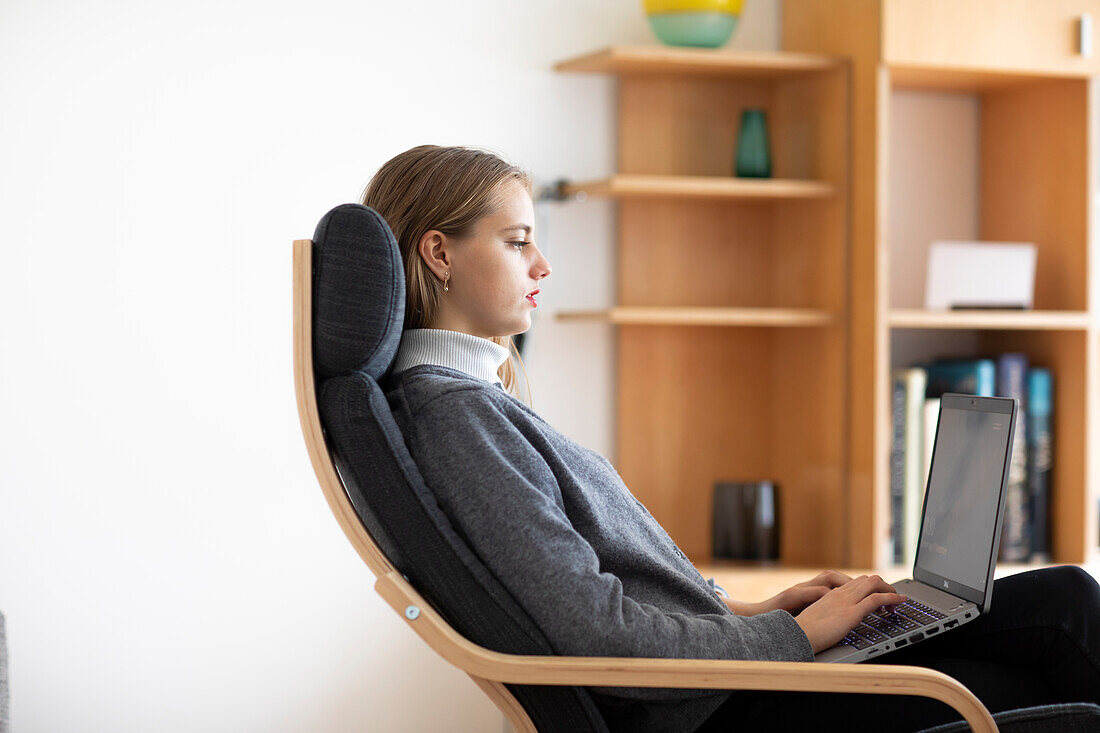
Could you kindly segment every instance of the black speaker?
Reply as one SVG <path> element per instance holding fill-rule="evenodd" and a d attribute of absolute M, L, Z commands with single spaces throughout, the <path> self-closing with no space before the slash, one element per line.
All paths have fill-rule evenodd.
<path fill-rule="evenodd" d="M 779 487 L 772 481 L 755 481 L 751 482 L 720 482 L 715 485 L 713 507 L 713 555 L 715 559 L 750 560 L 779 560 Z"/>

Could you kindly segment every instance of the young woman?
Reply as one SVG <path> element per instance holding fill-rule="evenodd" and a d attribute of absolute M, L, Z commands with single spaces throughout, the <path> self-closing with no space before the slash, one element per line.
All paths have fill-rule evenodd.
<path fill-rule="evenodd" d="M 385 391 L 412 455 L 441 507 L 470 546 L 563 655 L 704 658 L 812 661 L 814 653 L 834 645 L 872 609 L 906 600 L 878 576 L 851 577 L 829 570 L 760 603 L 723 600 L 627 488 L 608 461 L 556 431 L 515 396 L 516 379 L 510 358 L 511 336 L 528 331 L 542 283 L 553 271 L 535 241 L 529 176 L 490 153 L 470 148 L 419 146 L 388 161 L 369 182 L 362 201 L 385 217 L 400 246 L 407 280 L 406 328 Z M 1100 702 L 1100 588 L 1086 573 L 1070 568 L 1028 573 L 996 582 L 994 612 L 951 633 L 948 645 L 936 639 L 884 658 L 889 663 L 921 664 L 944 670 L 974 690 L 993 711 L 1062 700 Z M 663 731 L 786 729 L 798 723 L 828 726 L 841 720 L 846 731 L 903 721 L 915 729 L 958 718 L 942 703 L 907 697 L 606 688 L 592 691 L 612 730 Z"/>

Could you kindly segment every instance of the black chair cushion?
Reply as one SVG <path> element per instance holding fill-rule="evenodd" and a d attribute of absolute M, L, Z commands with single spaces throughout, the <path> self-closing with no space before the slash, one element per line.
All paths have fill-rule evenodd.
<path fill-rule="evenodd" d="M 374 210 L 358 204 L 343 204 L 329 211 L 318 224 L 313 239 L 313 347 L 315 368 L 320 378 L 361 370 L 376 380 L 381 379 L 394 360 L 402 333 L 405 309 L 405 281 L 403 264 L 397 244 L 385 220 Z"/>
<path fill-rule="evenodd" d="M 1095 733 L 1100 730 L 1100 706 L 1089 703 L 1067 703 L 1065 704 L 1045 705 L 1000 712 L 993 716 L 1001 733 Z M 922 730 L 920 733 L 967 733 L 971 729 L 965 721 L 958 721 Z"/>
<path fill-rule="evenodd" d="M 320 408 L 330 439 L 342 461 L 342 474 L 354 479 L 344 484 L 355 507 L 369 506 L 369 516 L 400 551 L 400 561 L 388 553 L 391 560 L 417 590 L 464 636 L 483 647 L 506 653 L 548 655 L 555 653 L 546 638 L 458 535 L 424 483 L 412 459 L 382 391 L 369 376 L 361 372 L 326 380 L 321 391 Z M 604 721 L 586 689 L 577 687 L 531 686 L 508 686 L 541 731 L 608 731 Z"/>

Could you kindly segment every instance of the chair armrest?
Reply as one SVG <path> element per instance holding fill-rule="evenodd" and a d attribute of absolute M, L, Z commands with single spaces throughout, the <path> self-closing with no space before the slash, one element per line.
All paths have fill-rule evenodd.
<path fill-rule="evenodd" d="M 911 695 L 935 698 L 957 710 L 977 733 L 993 733 L 998 730 L 988 710 L 963 684 L 939 671 L 913 666 L 883 665 L 821 664 L 799 662 L 542 656 L 504 654 L 476 645 L 455 631 L 396 570 L 379 577 L 374 588 L 394 608 L 429 646 L 447 661 L 475 678 L 514 684 L 569 685 L 617 687 L 647 687 L 795 691 Z"/>

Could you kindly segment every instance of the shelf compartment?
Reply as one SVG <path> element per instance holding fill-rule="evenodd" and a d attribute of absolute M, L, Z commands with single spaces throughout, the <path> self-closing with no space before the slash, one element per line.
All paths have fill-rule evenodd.
<path fill-rule="evenodd" d="M 561 311 L 555 314 L 559 320 L 597 320 L 619 325 L 674 325 L 697 326 L 773 327 L 820 327 L 834 325 L 837 317 L 831 312 L 813 309 L 781 308 L 699 308 L 626 306 L 596 310 L 574 311 Z"/>
<path fill-rule="evenodd" d="M 884 240 L 889 252 L 889 303 L 893 309 L 922 307 L 930 244 L 938 239 L 1033 243 L 1036 248 L 1033 305 L 1037 312 L 1082 313 L 1089 310 L 1089 225 L 1093 174 L 1088 163 L 1090 86 L 1082 80 L 1043 77 L 1040 81 L 973 94 L 952 94 L 895 91 L 888 95 L 891 129 L 889 144 L 890 174 L 887 186 L 890 205 Z"/>
<path fill-rule="evenodd" d="M 1090 403 L 1088 396 L 1089 372 L 1094 368 L 1088 344 L 1097 334 L 1090 328 L 1069 329 L 1052 327 L 1029 329 L 998 328 L 994 329 L 907 331 L 900 335 L 906 340 L 904 357 L 897 353 L 895 343 L 891 343 L 891 367 L 896 368 L 931 362 L 940 358 L 955 359 L 995 358 L 1002 354 L 1016 352 L 1026 354 L 1030 367 L 1047 367 L 1053 375 L 1054 402 L 1052 411 L 1053 461 L 1049 494 L 1051 550 L 1055 562 L 1085 563 L 1094 553 L 1096 532 L 1095 505 L 1090 497 L 1088 474 Z M 890 444 L 890 427 L 888 419 L 879 428 L 884 447 Z M 888 449 L 882 456 L 888 460 Z"/>
<path fill-rule="evenodd" d="M 838 314 L 846 310 L 843 239 L 844 213 L 839 196 L 828 200 L 758 202 L 737 200 L 721 203 L 697 199 L 633 199 L 618 201 L 618 247 L 616 292 L 609 304 L 623 307 L 758 309 L 801 309 Z"/>
<path fill-rule="evenodd" d="M 844 176 L 847 132 L 843 124 L 847 91 L 847 76 L 843 67 L 811 75 L 796 75 L 769 80 L 751 76 L 720 76 L 655 74 L 623 76 L 618 82 L 619 126 L 618 174 L 699 177 L 745 184 L 784 181 L 827 182 L 842 190 L 847 180 Z M 763 109 L 767 117 L 773 179 L 756 182 L 731 178 L 743 110 L 751 108 Z"/>
<path fill-rule="evenodd" d="M 704 49 L 673 49 L 662 46 L 614 46 L 557 63 L 553 68 L 558 71 L 627 74 L 645 73 L 718 75 L 723 76 L 743 76 L 755 79 L 766 79 L 819 72 L 840 68 L 846 63 L 842 59 L 815 54 L 719 51 Z"/>
<path fill-rule="evenodd" d="M 996 311 L 933 311 L 917 309 L 891 309 L 888 318 L 889 327 L 899 329 L 961 329 L 984 330 L 1057 330 L 1085 330 L 1091 325 L 1088 312 L 1066 311 L 1018 311 L 1014 310 Z"/>
<path fill-rule="evenodd" d="M 819 181 L 784 179 L 745 179 L 717 176 L 699 176 L 620 174 L 604 179 L 586 182 L 565 184 L 564 191 L 568 196 L 583 192 L 589 196 L 620 198 L 683 198 L 706 199 L 821 199 L 835 195 L 835 187 L 831 184 Z"/>
<path fill-rule="evenodd" d="M 719 481 L 772 479 L 780 488 L 780 562 L 837 566 L 842 564 L 846 534 L 843 430 L 823 427 L 843 424 L 845 390 L 837 387 L 843 375 L 842 343 L 830 329 L 715 329 L 674 326 L 623 326 L 617 333 L 617 359 L 620 369 L 615 402 L 618 422 L 615 464 L 624 481 L 694 563 L 711 561 L 713 487 Z"/>

